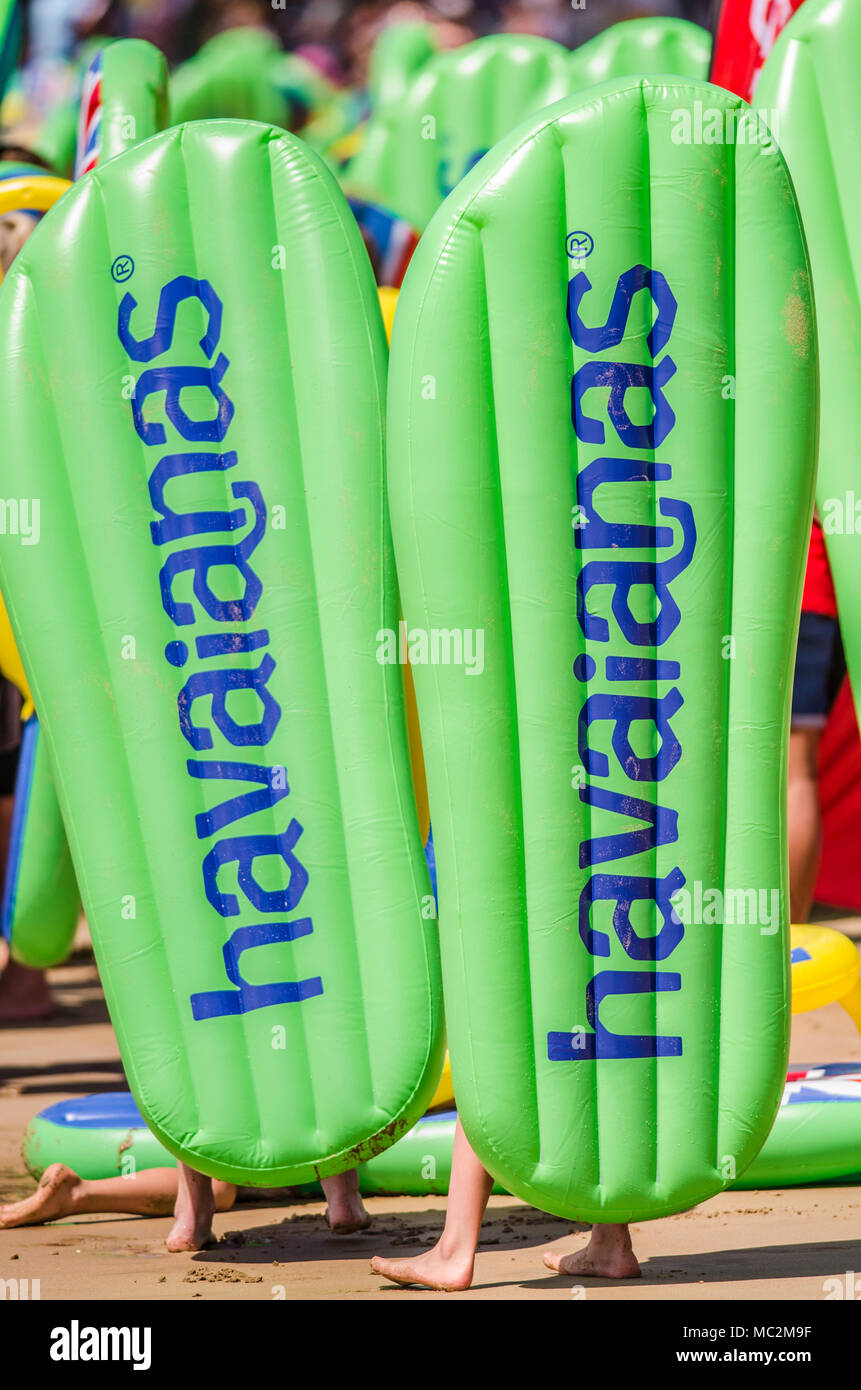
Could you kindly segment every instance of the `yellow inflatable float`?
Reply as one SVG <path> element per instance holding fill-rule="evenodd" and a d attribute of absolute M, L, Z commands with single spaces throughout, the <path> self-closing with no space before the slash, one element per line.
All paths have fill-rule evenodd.
<path fill-rule="evenodd" d="M 842 1005 L 861 1033 L 861 986 L 859 954 L 853 942 L 841 932 L 820 926 L 803 925 L 791 927 L 792 1013 L 803 1013 L 836 1001 Z"/>
<path fill-rule="evenodd" d="M 0 673 L 17 686 L 25 701 L 22 713 L 22 722 L 26 721 L 33 713 L 33 704 L 26 677 L 17 648 L 5 605 L 0 594 Z"/>
<path fill-rule="evenodd" d="M 428 1108 L 431 1111 L 441 1109 L 446 1109 L 452 1106 L 454 1102 L 454 1096 L 449 1054 L 446 1050 L 443 1068 L 437 1089 Z"/>
<path fill-rule="evenodd" d="M 12 174 L 0 181 L 0 216 L 19 210 L 43 213 L 49 210 L 71 186 L 70 181 L 48 174 L 26 172 L 21 174 Z M 2 268 L 0 268 L 0 283 L 3 277 Z"/>

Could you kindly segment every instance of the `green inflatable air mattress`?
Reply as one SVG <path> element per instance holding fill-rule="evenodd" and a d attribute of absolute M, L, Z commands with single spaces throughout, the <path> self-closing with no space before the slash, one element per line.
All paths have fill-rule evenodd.
<path fill-rule="evenodd" d="M 435 922 L 421 911 L 430 894 L 412 787 L 401 671 L 377 660 L 377 632 L 397 626 L 398 608 L 383 472 L 386 345 L 371 269 L 354 219 L 330 173 L 299 141 L 262 124 L 199 122 L 158 135 L 82 178 L 58 203 L 16 261 L 0 294 L 0 413 L 6 424 L 7 490 L 17 458 L 29 458 L 29 487 L 43 500 L 40 545 L 2 549 L 0 583 L 47 744 L 101 977 L 131 1088 L 147 1124 L 171 1152 L 211 1176 L 264 1185 L 300 1182 L 346 1169 L 393 1143 L 424 1112 L 440 1073 L 443 1045 Z"/>
<path fill-rule="evenodd" d="M 389 381 L 389 495 L 408 651 L 413 665 L 434 835 L 448 1039 L 457 1107 L 477 1156 L 505 1187 L 544 1210 L 585 1221 L 635 1221 L 694 1206 L 746 1170 L 770 1130 L 785 1077 L 789 1013 L 785 776 L 792 668 L 815 470 L 817 357 L 807 258 L 798 210 L 784 162 L 741 101 L 703 82 L 633 79 L 593 89 L 534 116 L 491 152 L 438 211 L 410 263 L 395 318 Z M 692 139 L 697 108 L 717 111 L 722 140 Z"/>

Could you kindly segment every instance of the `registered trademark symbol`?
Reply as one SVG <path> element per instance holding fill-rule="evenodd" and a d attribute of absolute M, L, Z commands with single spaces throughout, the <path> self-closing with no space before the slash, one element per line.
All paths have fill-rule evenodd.
<path fill-rule="evenodd" d="M 119 255 L 114 260 L 111 267 L 111 273 L 112 277 L 118 284 L 128 280 L 134 272 L 135 267 L 133 259 L 129 256 L 125 255 Z"/>
<path fill-rule="evenodd" d="M 594 244 L 592 237 L 585 231 L 576 231 L 569 234 L 566 239 L 566 247 L 569 258 L 580 260 L 585 259 L 593 252 Z"/>

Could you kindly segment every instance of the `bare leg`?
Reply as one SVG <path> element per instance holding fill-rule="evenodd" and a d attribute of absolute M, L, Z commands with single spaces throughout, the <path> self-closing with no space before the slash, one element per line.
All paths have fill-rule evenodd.
<path fill-rule="evenodd" d="M 56 1163 L 46 1169 L 35 1192 L 21 1201 L 0 1206 L 0 1229 L 40 1224 L 86 1213 L 119 1212 L 144 1216 L 168 1216 L 178 1208 L 178 1169 L 165 1167 L 139 1171 L 133 1175 L 93 1181 L 84 1180 L 66 1165 Z M 337 1234 L 347 1234 L 366 1227 L 371 1223 L 358 1194 L 358 1176 L 356 1170 L 324 1181 L 328 1196 L 330 1225 Z M 232 1210 L 240 1190 L 233 1184 L 214 1179 L 212 1186 L 215 1212 Z M 243 1197 L 251 1200 L 278 1199 L 284 1196 L 285 1189 L 241 1189 Z"/>
<path fill-rule="evenodd" d="M 9 958 L 0 978 L 0 1021 L 11 1022 L 25 1022 L 46 1019 L 54 1013 L 54 1006 L 44 971 L 27 967 Z"/>
<path fill-rule="evenodd" d="M 213 1242 L 212 1219 L 215 1209 L 215 1202 L 211 1179 L 181 1162 L 177 1165 L 178 1185 L 175 1213 L 175 1222 L 166 1242 L 168 1251 L 172 1253 L 195 1252 Z"/>
<path fill-rule="evenodd" d="M 639 1264 L 633 1251 L 628 1225 L 620 1224 L 602 1224 L 593 1226 L 589 1244 L 583 1249 L 566 1255 L 555 1251 L 545 1253 L 543 1257 L 545 1265 L 555 1272 L 570 1275 L 598 1276 L 619 1279 L 639 1277 L 641 1273 Z"/>
<path fill-rule="evenodd" d="M 1 795 L 0 800 L 0 866 L 4 876 L 7 862 L 14 808 L 14 795 Z"/>
<path fill-rule="evenodd" d="M 455 1135 L 451 1178 L 444 1230 L 440 1239 L 432 1249 L 413 1259 L 397 1260 L 374 1257 L 371 1262 L 371 1270 L 400 1285 L 416 1284 L 442 1291 L 456 1291 L 468 1288 L 472 1282 L 475 1256 L 482 1220 L 493 1185 L 493 1179 L 482 1166 L 471 1148 L 458 1118 Z"/>
<path fill-rule="evenodd" d="M 788 825 L 791 921 L 799 925 L 808 922 L 821 855 L 822 829 L 818 785 L 818 755 L 822 729 L 815 727 L 792 727 L 790 732 L 788 786 Z"/>
<path fill-rule="evenodd" d="M 358 1188 L 358 1170 L 354 1169 L 329 1178 L 322 1179 L 321 1184 L 328 1203 L 327 1219 L 332 1232 L 337 1235 L 348 1235 L 367 1228 L 371 1223 L 371 1219 L 364 1207 Z"/>
<path fill-rule="evenodd" d="M 133 1176 L 91 1181 L 82 1180 L 72 1169 L 58 1163 L 46 1169 L 35 1192 L 26 1199 L 0 1207 L 0 1229 L 37 1224 L 93 1212 L 119 1212 L 145 1216 L 163 1216 L 172 1214 L 176 1203 L 178 1186 L 177 1170 L 171 1167 L 142 1170 Z M 229 1210 L 234 1204 L 237 1189 L 230 1183 L 214 1182 L 215 1209 L 219 1211 Z"/>

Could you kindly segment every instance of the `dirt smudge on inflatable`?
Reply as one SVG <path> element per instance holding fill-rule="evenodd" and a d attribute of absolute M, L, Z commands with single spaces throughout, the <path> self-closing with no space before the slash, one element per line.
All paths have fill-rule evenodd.
<path fill-rule="evenodd" d="M 803 360 L 807 360 L 810 351 L 811 337 L 811 320 L 809 310 L 809 282 L 807 272 L 798 271 L 794 274 L 792 287 L 784 303 L 783 316 L 785 337 L 794 354 Z"/>

